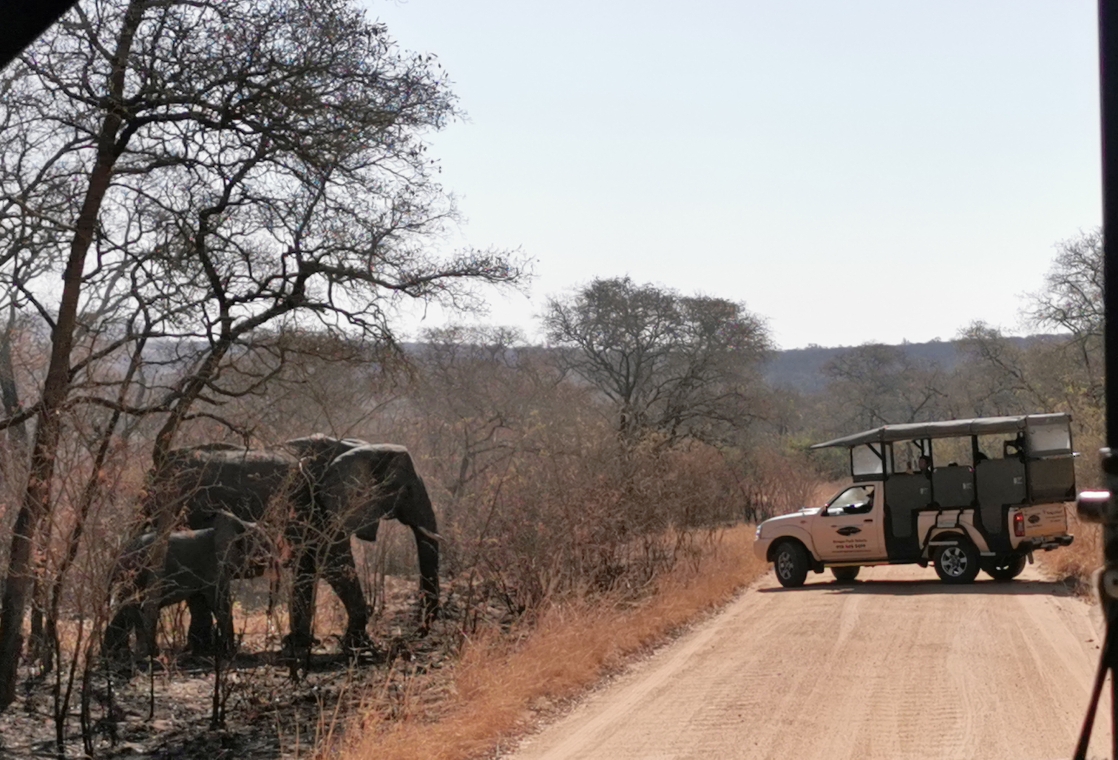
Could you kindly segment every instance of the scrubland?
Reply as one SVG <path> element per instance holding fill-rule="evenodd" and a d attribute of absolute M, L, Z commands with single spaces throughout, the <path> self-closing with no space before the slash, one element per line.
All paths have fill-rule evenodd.
<path fill-rule="evenodd" d="M 457 585 L 447 598 L 456 655 L 439 672 L 418 673 L 404 686 L 369 699 L 348 731 L 333 746 L 345 756 L 467 758 L 490 752 L 633 656 L 648 650 L 696 617 L 726 601 L 765 569 L 752 555 L 753 518 L 784 511 L 806 500 L 815 483 L 796 464 L 796 457 L 772 453 L 746 461 L 702 444 L 663 450 L 652 444 L 624 451 L 604 438 L 600 447 L 557 463 L 552 457 L 516 457 L 490 479 L 471 507 L 456 507 L 446 521 L 448 573 Z"/>
<path fill-rule="evenodd" d="M 557 347 L 530 347 L 512 330 L 451 328 L 431 332 L 405 351 L 308 333 L 269 335 L 252 349 L 225 357 L 223 394 L 200 395 L 176 423 L 173 446 L 212 443 L 261 447 L 313 433 L 405 444 L 426 482 L 438 516 L 443 616 L 421 637 L 414 608 L 416 563 L 413 539 L 387 521 L 375 545 L 355 544 L 377 650 L 352 663 L 338 650 L 344 615 L 329 590 L 320 590 L 316 633 L 324 644 L 301 669 L 276 656 L 285 629 L 290 570 L 239 590 L 240 656 L 231 663 L 183 660 L 185 620 L 181 609 L 164 615 L 161 659 L 136 665 L 157 676 L 144 681 L 105 668 L 98 648 L 111 606 L 110 577 L 121 548 L 140 528 L 145 479 L 165 422 L 165 407 L 140 404 L 189 380 L 189 366 L 164 343 L 135 378 L 110 361 L 85 377 L 79 391 L 118 392 L 134 402 L 76 403 L 66 409 L 49 506 L 34 535 L 33 588 L 18 706 L 0 715 L 5 736 L 32 735 L 39 746 L 106 756 L 156 748 L 208 755 L 215 735 L 244 750 L 277 754 L 358 752 L 374 743 L 400 753 L 484 752 L 547 710 L 742 587 L 758 570 L 748 549 L 749 524 L 821 499 L 849 465 L 839 451 L 807 453 L 808 444 L 882 422 L 1070 409 L 1079 450 L 1097 449 L 1102 418 L 1095 375 L 1068 361 L 1077 345 L 1053 340 L 1018 344 L 978 324 L 956 343 L 960 362 L 950 371 L 914 358 L 899 347 L 870 345 L 849 349 L 823 368 L 827 390 L 814 395 L 772 388 L 760 376 L 767 344 L 763 325 L 737 305 L 618 280 L 596 282 L 567 304 L 585 312 L 584 332 L 560 302 L 552 314 Z M 0 522 L 10 536 L 27 489 L 28 438 L 22 421 L 0 443 Z M 1081 525 L 1077 545 L 1044 558 L 1058 574 L 1085 578 L 1097 560 L 1097 533 Z M 14 347 L 17 385 L 34 388 L 44 375 L 45 336 L 28 329 Z M 633 307 L 650 299 L 675 323 L 669 343 L 640 343 L 650 332 L 639 319 L 627 325 L 603 313 L 649 315 Z M 1080 486 L 1096 485 L 1097 462 L 1080 458 Z M 655 371 L 635 370 L 651 350 L 658 356 Z M 9 565 L 11 541 L 0 545 L 0 564 Z M 614 347 L 580 344 L 584 340 L 617 340 Z M 156 720 L 169 721 L 174 730 L 150 731 Z"/>
<path fill-rule="evenodd" d="M 160 751 L 203 757 L 218 747 L 264 755 L 359 753 L 373 746 L 388 756 L 467 757 L 494 747 L 526 726 L 534 715 L 570 698 L 625 661 L 657 644 L 746 585 L 761 569 L 750 549 L 753 522 L 811 501 L 817 478 L 796 446 L 760 427 L 717 442 L 654 435 L 619 437 L 612 412 L 592 387 L 563 377 L 541 355 L 522 350 L 515 360 L 500 361 L 458 347 L 454 356 L 419 356 L 412 376 L 370 370 L 368 363 L 347 361 L 294 365 L 268 395 L 248 396 L 220 411 L 257 431 L 253 443 L 274 443 L 313 432 L 406 444 L 425 480 L 439 515 L 443 612 L 426 636 L 419 634 L 415 608 L 417 569 L 412 533 L 393 521 L 385 520 L 375 545 L 354 540 L 359 573 L 372 613 L 376 651 L 352 662 L 338 650 L 345 612 L 325 584 L 320 584 L 314 633 L 324 642 L 298 673 L 278 654 L 286 631 L 290 568 L 273 577 L 237 583 L 235 621 L 241 649 L 232 663 L 185 657 L 187 613 L 180 607 L 165 610 L 160 631 L 161 656 L 123 671 L 107 669 L 98 649 L 110 608 L 109 580 L 115 556 L 139 524 L 146 469 L 144 428 L 116 444 L 98 468 L 79 438 L 63 451 L 71 463 L 39 557 L 44 601 L 21 673 L 22 701 L 0 717 L 9 749 L 78 746 L 94 756 Z M 224 426 L 202 419 L 181 442 L 238 441 Z"/>
<path fill-rule="evenodd" d="M 590 600 L 577 598 L 547 606 L 530 626 L 481 630 L 463 644 L 459 659 L 440 678 L 418 681 L 403 712 L 374 702 L 366 706 L 358 719 L 361 730 L 338 742 L 342 757 L 429 758 L 444 760 L 484 756 L 503 746 L 567 699 L 573 698 L 630 658 L 650 649 L 704 613 L 725 602 L 766 569 L 751 553 L 752 527 L 746 525 L 708 532 L 688 559 L 662 574 L 639 600 L 621 595 Z M 433 703 L 424 702 L 416 692 L 426 687 L 445 689 L 445 697 Z"/>
<path fill-rule="evenodd" d="M 1042 568 L 1055 578 L 1075 588 L 1077 592 L 1089 597 L 1094 596 L 1094 590 L 1091 586 L 1093 574 L 1103 565 L 1102 526 L 1079 521 L 1074 514 L 1074 510 L 1069 510 L 1069 529 L 1075 538 L 1071 546 L 1058 549 L 1048 553 L 1040 553 L 1035 556 Z"/>

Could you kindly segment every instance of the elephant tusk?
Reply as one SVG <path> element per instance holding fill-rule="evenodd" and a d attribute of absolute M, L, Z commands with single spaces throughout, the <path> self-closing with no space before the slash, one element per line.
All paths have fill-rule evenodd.
<path fill-rule="evenodd" d="M 415 526 L 414 530 L 420 533 L 429 539 L 438 542 L 444 540 L 440 535 L 425 528 L 419 526 Z"/>

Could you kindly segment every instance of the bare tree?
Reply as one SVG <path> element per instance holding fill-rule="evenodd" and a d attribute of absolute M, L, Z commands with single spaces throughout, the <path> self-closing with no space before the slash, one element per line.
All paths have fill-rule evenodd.
<path fill-rule="evenodd" d="M 1096 229 L 1060 242 L 1057 246 L 1057 255 L 1045 279 L 1045 289 L 1030 295 L 1032 302 L 1024 311 L 1031 326 L 1044 329 L 1056 329 L 1070 334 L 1069 347 L 1073 349 L 1076 363 L 1081 367 L 1085 382 L 1085 391 L 1100 409 L 1104 395 L 1103 343 L 1104 321 L 1103 290 L 1103 245 L 1101 229 Z"/>
<path fill-rule="evenodd" d="M 1089 449 L 1102 445 L 1105 417 L 1102 399 L 1092 392 L 1092 375 L 1084 362 L 1080 361 L 1082 344 L 1065 335 L 1044 335 L 1021 339 L 1009 339 L 998 330 L 975 322 L 960 333 L 958 341 L 964 360 L 955 370 L 951 394 L 955 403 L 970 410 L 968 414 L 978 415 L 1065 411 L 1073 415 L 1076 443 Z M 1092 482 L 1098 475 L 1096 458 L 1084 457 L 1077 461 L 1077 471 L 1084 482 Z"/>
<path fill-rule="evenodd" d="M 92 241 L 100 209 L 117 157 L 117 140 L 122 124 L 125 67 L 143 11 L 143 3 L 133 0 L 124 13 L 110 53 L 107 49 L 108 76 L 104 78 L 104 101 L 114 107 L 102 117 L 96 132 L 96 150 L 67 258 L 57 316 L 53 321 L 51 357 L 38 408 L 36 434 L 31 454 L 27 487 L 15 522 L 0 614 L 0 709 L 7 707 L 15 698 L 16 675 L 22 647 L 22 625 L 32 581 L 31 552 L 40 523 L 50 510 L 51 484 L 61 431 L 61 409 L 68 393 L 70 380 L 70 359 L 86 256 Z M 13 76 L 25 75 L 26 68 L 17 65 Z"/>
<path fill-rule="evenodd" d="M 436 182 L 422 137 L 457 114 L 445 77 L 431 58 L 407 54 L 344 0 L 306 4 L 290 0 L 189 1 L 97 0 L 78 7 L 5 72 L 0 87 L 19 92 L 19 117 L 0 134 L 0 148 L 32 141 L 39 168 L 69 191 L 53 223 L 66 232 L 52 243 L 65 264 L 58 303 L 38 303 L 31 287 L 22 290 L 51 327 L 51 354 L 45 382 L 30 411 L 8 417 L 5 427 L 36 415 L 28 484 L 17 516 L 0 615 L 0 709 L 12 702 L 30 579 L 30 556 L 42 522 L 52 509 L 52 479 L 66 409 L 81 403 L 132 416 L 161 415 L 153 457 L 160 464 L 181 426 L 196 414 L 213 416 L 213 406 L 266 384 L 270 373 L 244 373 L 223 386 L 223 373 L 261 345 L 260 328 L 326 330 L 393 344 L 390 316 L 400 298 L 436 299 L 461 308 L 477 303 L 471 283 L 515 281 L 517 265 L 500 251 L 465 251 L 441 260 L 424 251 L 424 240 L 455 213 Z M 124 397 L 116 390 L 140 340 L 147 346 L 144 364 L 132 374 L 155 382 L 154 393 Z M 17 214 L 42 214 L 26 202 L 9 206 Z M 50 248 L 49 240 L 35 247 L 38 255 Z"/>
<path fill-rule="evenodd" d="M 545 367 L 539 360 L 538 351 L 526 345 L 524 337 L 517 329 L 498 327 L 471 327 L 456 325 L 427 331 L 414 359 L 417 371 L 410 396 L 421 409 L 431 455 L 445 463 L 445 485 L 455 503 L 471 483 L 495 468 L 501 468 L 514 454 L 533 448 L 531 418 L 539 409 L 544 397 L 555 393 L 559 378 L 553 368 Z"/>
<path fill-rule="evenodd" d="M 906 423 L 933 419 L 939 411 L 939 404 L 945 397 L 943 386 L 946 378 L 937 364 L 916 360 L 902 347 L 870 343 L 843 352 L 825 365 L 822 372 L 829 378 L 827 393 L 839 416 L 838 427 L 842 429 L 864 428 L 893 423 Z"/>
<path fill-rule="evenodd" d="M 8 141 L 0 154 L 0 284 L 0 307 L 5 313 L 0 339 L 0 400 L 6 417 L 15 417 L 22 404 L 13 364 L 13 345 L 20 323 L 27 321 L 23 310 L 37 301 L 28 286 L 39 277 L 55 269 L 61 259 L 61 248 L 69 234 L 64 221 L 72 217 L 73 200 L 67 175 L 57 171 L 57 165 L 75 146 L 74 139 L 55 142 L 33 121 L 35 98 L 28 82 L 21 78 L 0 79 L 0 132 Z M 22 419 L 8 427 L 8 437 L 20 452 L 24 454 L 28 443 L 26 428 Z"/>
<path fill-rule="evenodd" d="M 1055 399 L 1036 366 L 1035 353 L 1013 343 L 997 329 L 976 321 L 960 332 L 957 343 L 965 360 L 957 373 L 965 382 L 970 392 L 970 404 L 975 415 L 1016 414 L 1039 411 L 1054 411 Z"/>
<path fill-rule="evenodd" d="M 756 414 L 752 400 L 757 370 L 771 344 L 764 323 L 741 304 L 706 296 L 685 297 L 671 290 L 649 285 L 636 285 L 628 278 L 597 279 L 570 297 L 550 299 L 542 319 L 550 342 L 568 349 L 560 355 L 560 364 L 594 386 L 612 402 L 621 436 L 631 441 L 646 431 L 656 431 L 672 441 L 684 436 L 717 437 L 721 428 L 743 425 Z"/>

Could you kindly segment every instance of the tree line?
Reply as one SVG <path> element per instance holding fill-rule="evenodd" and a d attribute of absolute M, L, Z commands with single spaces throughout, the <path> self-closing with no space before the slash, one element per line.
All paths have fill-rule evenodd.
<path fill-rule="evenodd" d="M 888 424 L 986 416 L 1063 411 L 1073 414 L 1076 449 L 1086 454 L 1076 461 L 1084 483 L 1092 483 L 1098 476 L 1097 452 L 1103 443 L 1104 399 L 1102 275 L 1103 260 L 1101 231 L 1092 229 L 1058 243 L 1051 266 L 1037 290 L 1022 297 L 1022 327 L 1033 334 L 1028 339 L 1012 338 L 1001 329 L 976 321 L 963 327 L 953 341 L 956 359 L 952 364 L 923 359 L 903 346 L 869 344 L 846 350 L 824 365 L 826 383 L 821 393 L 798 395 L 797 405 L 815 424 L 800 427 L 822 437 Z"/>

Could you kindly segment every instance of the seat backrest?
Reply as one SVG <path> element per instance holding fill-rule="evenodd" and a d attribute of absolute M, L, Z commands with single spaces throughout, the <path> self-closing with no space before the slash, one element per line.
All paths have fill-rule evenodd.
<path fill-rule="evenodd" d="M 914 528 L 912 513 L 929 506 L 931 499 L 931 483 L 925 475 L 918 473 L 913 474 L 894 474 L 885 482 L 885 503 L 891 519 L 891 530 L 894 537 L 906 538 L 912 535 Z"/>
<path fill-rule="evenodd" d="M 1025 471 L 1024 463 L 1015 458 L 1010 459 L 992 459 L 979 462 L 976 466 L 975 478 L 983 527 L 990 533 L 999 533 L 1004 529 L 1002 506 L 1020 504 L 1026 502 Z"/>
<path fill-rule="evenodd" d="M 974 500 L 974 475 L 970 467 L 954 465 L 945 467 L 937 467 L 932 474 L 933 494 L 935 502 L 941 507 L 950 508 L 957 508 L 970 506 Z"/>

